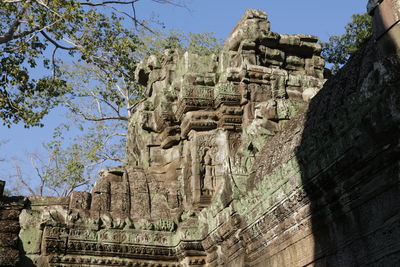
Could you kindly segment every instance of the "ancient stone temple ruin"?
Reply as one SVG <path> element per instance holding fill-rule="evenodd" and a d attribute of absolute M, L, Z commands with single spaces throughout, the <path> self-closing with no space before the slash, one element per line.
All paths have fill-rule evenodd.
<path fill-rule="evenodd" d="M 375 34 L 334 77 L 326 80 L 324 76 L 324 60 L 320 57 L 321 48 L 315 35 L 288 35 L 271 32 L 266 12 L 249 9 L 231 32 L 220 54 L 199 54 L 178 50 L 167 50 L 158 56 L 150 56 L 141 62 L 136 71 L 137 80 L 146 88 L 147 98 L 136 106 L 129 124 L 129 137 L 127 143 L 128 165 L 102 171 L 91 192 L 74 192 L 68 197 L 0 197 L 0 266 L 161 266 L 226 267 L 304 266 L 400 266 L 400 76 L 399 39 L 389 37 L 399 29 L 400 5 L 394 0 L 370 1 L 368 8 L 375 21 Z M 387 24 L 388 9 L 396 22 Z"/>

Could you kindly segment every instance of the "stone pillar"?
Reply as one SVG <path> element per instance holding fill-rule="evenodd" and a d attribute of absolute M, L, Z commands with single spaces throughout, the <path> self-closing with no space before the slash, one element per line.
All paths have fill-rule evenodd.
<path fill-rule="evenodd" d="M 400 0 L 369 0 L 367 7 L 367 11 L 372 17 L 373 21 L 373 25 L 374 37 L 379 46 L 382 53 L 385 57 L 386 56 L 400 53 Z"/>

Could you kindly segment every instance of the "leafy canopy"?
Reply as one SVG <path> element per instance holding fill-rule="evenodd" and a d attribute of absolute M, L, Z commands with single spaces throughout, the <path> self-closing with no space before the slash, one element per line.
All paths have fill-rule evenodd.
<path fill-rule="evenodd" d="M 138 44 L 134 28 L 138 25 L 145 26 L 133 16 L 134 12 L 134 5 L 138 0 L 97 1 L 91 0 L 2 0 L 0 4 L 0 55 L 0 120 L 9 127 L 13 124 L 21 122 L 27 127 L 34 126 L 42 126 L 40 121 L 51 109 L 62 101 L 62 96 L 70 92 L 65 80 L 61 79 L 61 74 L 57 60 L 56 52 L 62 50 L 71 56 L 76 55 L 85 62 L 107 65 L 110 61 L 119 63 L 121 76 L 132 71 L 136 63 L 125 59 L 127 55 L 136 49 Z M 168 3 L 177 4 L 173 0 L 152 0 L 158 3 Z"/>
<path fill-rule="evenodd" d="M 356 14 L 352 15 L 352 20 L 346 25 L 345 29 L 345 33 L 339 36 L 338 35 L 334 35 L 329 38 L 329 42 L 322 43 L 322 55 L 328 63 L 333 63 L 332 70 L 335 74 L 341 66 L 346 63 L 350 56 L 361 47 L 362 44 L 372 36 L 372 20 L 370 16 L 366 13 L 364 14 Z"/>

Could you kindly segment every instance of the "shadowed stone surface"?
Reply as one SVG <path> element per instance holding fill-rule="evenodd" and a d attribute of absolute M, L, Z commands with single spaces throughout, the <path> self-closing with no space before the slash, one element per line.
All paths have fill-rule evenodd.
<path fill-rule="evenodd" d="M 147 98 L 136 106 L 130 123 L 127 149 L 129 165 L 103 171 L 91 192 L 74 192 L 68 197 L 29 197 L 25 200 L 9 201 L 0 207 L 14 215 L 0 217 L 0 247 L 6 256 L 0 256 L 0 265 L 23 266 L 223 266 L 231 267 L 296 266 L 396 266 L 400 264 L 400 196 L 399 192 L 400 166 L 400 58 L 372 40 L 356 53 L 339 73 L 325 83 L 323 76 L 324 67 L 316 37 L 308 35 L 287 35 L 270 32 L 270 26 L 265 13 L 257 10 L 248 10 L 225 42 L 223 51 L 218 55 L 199 55 L 177 50 L 166 50 L 161 57 L 152 56 L 141 62 L 136 73 L 137 78 L 147 89 Z M 383 2 L 369 4 L 371 10 Z"/>
<path fill-rule="evenodd" d="M 20 261 L 21 255 L 19 247 L 19 239 L 18 235 L 20 230 L 19 217 L 22 209 L 26 206 L 26 202 L 24 198 L 16 197 L 2 197 L 5 182 L 0 181 L 0 247 L 0 266 L 15 266 Z"/>

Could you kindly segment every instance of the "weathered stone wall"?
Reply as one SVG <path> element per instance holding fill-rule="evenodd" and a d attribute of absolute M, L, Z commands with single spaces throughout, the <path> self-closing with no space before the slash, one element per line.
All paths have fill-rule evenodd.
<path fill-rule="evenodd" d="M 19 234 L 20 230 L 19 217 L 22 209 L 26 207 L 24 198 L 18 197 L 7 197 L 3 196 L 3 191 L 5 183 L 2 181 L 0 181 L 0 266 L 9 267 L 17 266 L 18 263 L 21 262 L 23 253 L 21 252 L 20 245 Z"/>
<path fill-rule="evenodd" d="M 272 138 L 259 154 L 253 165 L 253 172 L 249 181 L 246 197 L 232 203 L 234 213 L 217 219 L 215 228 L 203 243 L 211 266 L 219 266 L 223 261 L 229 266 L 396 266 L 400 263 L 398 244 L 400 231 L 399 217 L 400 205 L 399 189 L 400 167 L 400 104 L 399 78 L 400 62 L 398 56 L 382 60 L 372 41 L 357 53 L 335 78 L 329 81 L 311 102 L 308 111 L 290 121 L 284 131 Z M 210 225 L 211 215 L 206 222 Z"/>
<path fill-rule="evenodd" d="M 399 54 L 400 50 L 400 2 L 397 0 L 369 0 L 367 7 L 368 13 L 372 16 L 373 20 L 374 39 L 375 39 L 380 48 L 382 55 Z"/>
<path fill-rule="evenodd" d="M 137 71 L 138 80 L 147 88 L 147 98 L 137 106 L 130 121 L 128 147 L 128 166 L 103 171 L 91 192 L 74 192 L 68 198 L 28 197 L 17 206 L 14 200 L 2 206 L 0 224 L 8 226 L 0 230 L 0 250 L 5 256 L 0 256 L 0 265 L 41 266 L 222 266 L 232 267 L 295 266 L 396 266 L 400 264 L 400 143 L 400 59 L 396 49 L 388 49 L 386 36 L 393 27 L 364 45 L 337 75 L 325 83 L 323 65 L 316 37 L 305 35 L 284 35 L 270 32 L 266 13 L 250 9 L 235 27 L 219 55 L 199 55 L 187 52 L 167 50 L 160 57 L 152 56 L 142 62 Z M 371 10 L 383 8 L 384 0 L 370 3 Z M 13 218 L 3 217 L 5 209 L 17 210 Z M 393 47 L 397 40 L 389 38 Z M 380 12 L 371 11 L 375 17 Z"/>

